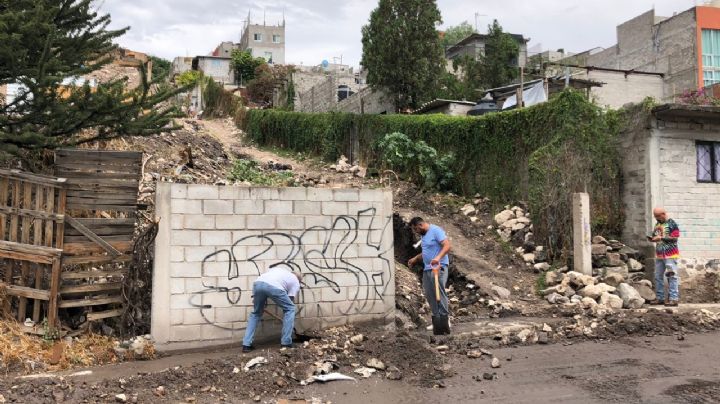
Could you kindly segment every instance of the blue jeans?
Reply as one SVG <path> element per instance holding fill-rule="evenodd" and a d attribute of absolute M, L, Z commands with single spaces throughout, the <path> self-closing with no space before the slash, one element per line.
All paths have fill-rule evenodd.
<path fill-rule="evenodd" d="M 439 273 L 440 302 L 437 301 L 435 291 L 435 280 L 432 270 L 424 271 L 423 276 L 422 284 L 426 299 L 430 307 L 433 317 L 438 316 L 448 316 L 449 312 L 448 297 L 445 288 L 448 277 L 448 270 L 446 266 L 443 265 Z"/>
<path fill-rule="evenodd" d="M 255 282 L 253 285 L 253 303 L 254 307 L 249 317 L 247 326 L 243 340 L 243 346 L 252 346 L 255 332 L 258 325 L 263 315 L 268 297 L 282 309 L 284 313 L 281 340 L 281 345 L 291 345 L 296 309 L 295 305 L 291 300 L 285 290 L 274 287 L 264 282 Z"/>
<path fill-rule="evenodd" d="M 665 278 L 668 278 L 669 300 L 679 300 L 679 281 L 677 261 L 676 259 L 664 259 L 656 258 L 655 263 L 655 276 L 656 296 L 658 301 L 663 301 L 665 294 Z M 675 274 L 671 276 L 666 276 L 666 271 L 671 271 Z"/>

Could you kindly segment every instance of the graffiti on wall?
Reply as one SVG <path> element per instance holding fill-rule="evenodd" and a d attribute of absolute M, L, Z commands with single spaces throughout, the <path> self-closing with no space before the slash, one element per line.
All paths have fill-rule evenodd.
<path fill-rule="evenodd" d="M 315 226 L 305 229 L 299 236 L 279 231 L 249 235 L 236 240 L 230 248 L 219 250 L 205 257 L 202 263 L 202 280 L 203 289 L 193 294 L 189 303 L 200 310 L 202 316 L 208 323 L 224 329 L 233 329 L 232 322 L 217 323 L 210 315 L 218 296 L 222 296 L 223 307 L 239 306 L 244 293 L 250 295 L 252 284 L 245 286 L 242 281 L 249 276 L 255 277 L 261 274 L 263 267 L 271 268 L 282 267 L 302 274 L 302 289 L 297 303 L 300 316 L 311 305 L 315 304 L 314 309 L 320 311 L 321 289 L 330 290 L 338 294 L 346 289 L 349 306 L 341 310 L 342 315 L 371 312 L 376 304 L 381 304 L 393 277 L 392 243 L 384 238 L 392 236 L 392 217 L 378 217 L 375 207 L 358 211 L 356 215 L 346 215 L 335 217 L 331 227 Z M 218 262 L 227 263 L 227 276 L 218 277 L 209 275 L 206 269 L 209 264 Z M 351 253 L 354 249 L 372 252 L 358 259 L 357 252 Z M 244 321 L 246 314 L 238 309 L 237 321 Z M 335 280 L 341 278 L 336 274 L 347 274 L 341 284 Z"/>

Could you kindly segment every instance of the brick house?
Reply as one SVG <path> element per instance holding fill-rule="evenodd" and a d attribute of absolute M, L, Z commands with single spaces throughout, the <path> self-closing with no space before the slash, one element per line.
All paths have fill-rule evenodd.
<path fill-rule="evenodd" d="M 642 115 L 635 128 L 624 133 L 621 138 L 623 185 L 623 202 L 625 217 L 623 240 L 629 244 L 641 247 L 646 257 L 654 257 L 653 245 L 645 239 L 655 223 L 652 213 L 653 207 L 665 207 L 681 228 L 682 235 L 679 243 L 681 254 L 680 266 L 682 278 L 687 279 L 705 270 L 720 270 L 720 107 L 669 104 L 654 107 L 649 115 Z"/>

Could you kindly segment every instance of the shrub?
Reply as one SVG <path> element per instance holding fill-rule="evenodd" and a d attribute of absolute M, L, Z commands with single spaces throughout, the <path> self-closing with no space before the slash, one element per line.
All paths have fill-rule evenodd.
<path fill-rule="evenodd" d="M 379 141 L 377 146 L 380 153 L 380 159 L 384 168 L 389 168 L 414 182 L 418 183 L 429 189 L 447 190 L 451 187 L 453 175 L 450 168 L 453 160 L 452 154 L 439 157 L 437 151 L 422 140 L 414 142 L 405 135 L 397 132 L 387 135 Z"/>

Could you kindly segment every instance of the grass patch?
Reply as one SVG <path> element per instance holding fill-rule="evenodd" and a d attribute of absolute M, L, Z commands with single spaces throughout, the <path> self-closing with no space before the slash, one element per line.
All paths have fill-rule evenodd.
<path fill-rule="evenodd" d="M 536 293 L 538 296 L 542 296 L 540 292 L 546 289 L 547 289 L 546 277 L 547 273 L 547 272 L 542 272 L 539 276 L 536 281 L 535 288 Z"/>
<path fill-rule="evenodd" d="M 294 182 L 293 173 L 290 171 L 266 171 L 261 169 L 254 160 L 239 159 L 234 162 L 233 167 L 228 177 L 229 180 L 235 182 L 247 182 L 254 185 L 277 187 L 293 186 Z"/>

